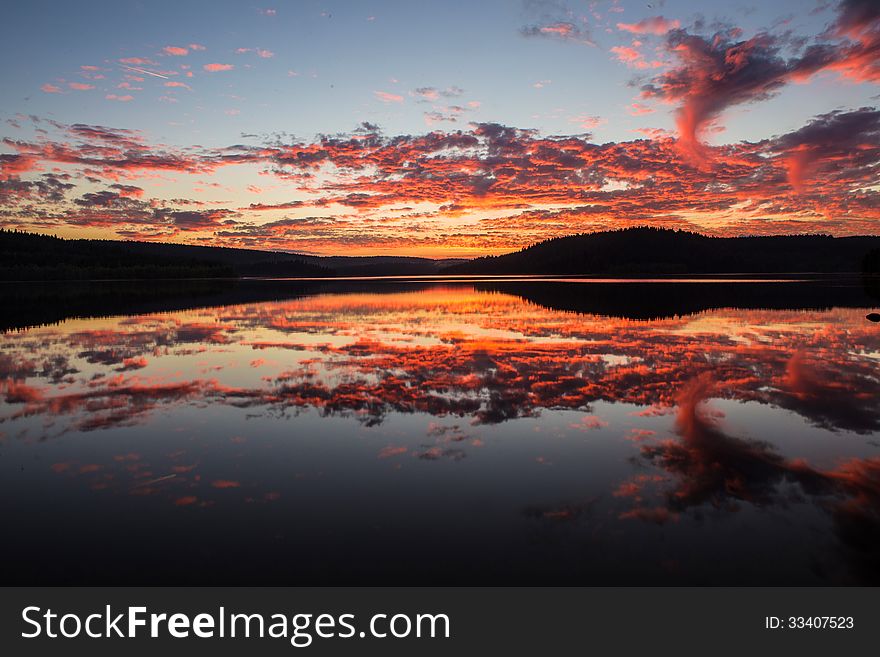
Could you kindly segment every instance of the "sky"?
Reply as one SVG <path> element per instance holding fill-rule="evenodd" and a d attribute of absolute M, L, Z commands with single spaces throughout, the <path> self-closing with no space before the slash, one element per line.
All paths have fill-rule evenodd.
<path fill-rule="evenodd" d="M 715 235 L 802 233 L 877 234 L 880 209 L 880 4 L 873 0 L 730 1 L 510 0 L 419 2 L 59 2 L 12 2 L 6 9 L 0 112 L 0 226 L 69 237 L 148 240 L 330 254 L 385 254 L 454 257 L 503 253 L 555 236 L 640 225 L 692 230 Z"/>

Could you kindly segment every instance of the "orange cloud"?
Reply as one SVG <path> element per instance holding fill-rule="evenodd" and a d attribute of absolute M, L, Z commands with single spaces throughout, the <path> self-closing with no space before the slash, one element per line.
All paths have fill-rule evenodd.
<path fill-rule="evenodd" d="M 57 140 L 3 140 L 14 153 L 0 156 L 0 164 L 12 182 L 0 190 L 4 199 L 39 199 L 14 220 L 18 226 L 108 228 L 125 237 L 143 235 L 162 240 L 180 233 L 210 232 L 213 243 L 233 246 L 324 251 L 386 249 L 399 251 L 460 249 L 464 253 L 511 250 L 553 236 L 642 224 L 662 225 L 723 235 L 789 232 L 870 233 L 880 216 L 877 192 L 871 188 L 880 156 L 880 111 L 866 108 L 818 116 L 798 130 L 770 139 L 711 147 L 699 145 L 711 155 L 698 164 L 689 155 L 687 141 L 654 129 L 638 129 L 651 138 L 596 144 L 586 135 L 552 136 L 493 123 L 472 123 L 464 129 L 387 137 L 370 123 L 349 134 L 224 148 L 178 148 L 148 143 L 133 131 L 81 125 L 57 128 L 68 133 Z M 166 172 L 207 176 L 225 167 L 251 165 L 291 186 L 291 198 L 234 208 L 196 208 L 199 199 L 147 200 L 119 189 L 95 190 L 75 196 L 70 192 L 74 179 L 99 179 L 115 185 L 132 176 L 159 176 Z M 60 165 L 68 166 L 70 179 L 35 180 L 42 168 Z M 600 116 L 571 116 L 571 121 L 587 131 L 602 123 Z M 284 219 L 265 214 L 284 210 L 302 211 Z M 462 230 L 447 227 L 447 221 L 469 218 Z M 37 195 L 39 185 L 54 187 L 54 195 Z M 646 105 L 633 103 L 630 113 L 647 114 Z M 130 101 L 133 97 L 108 94 L 108 100 Z M 701 225 L 701 217 L 712 218 L 711 226 Z M 438 117 L 451 122 L 460 113 Z"/>

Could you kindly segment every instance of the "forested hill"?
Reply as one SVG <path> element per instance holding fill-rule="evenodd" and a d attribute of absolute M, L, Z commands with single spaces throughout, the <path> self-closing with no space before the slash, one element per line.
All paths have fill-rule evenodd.
<path fill-rule="evenodd" d="M 483 257 L 449 267 L 443 273 L 458 274 L 533 274 L 662 275 L 736 273 L 857 272 L 875 267 L 876 251 L 880 246 L 880 237 L 834 237 L 822 235 L 771 236 L 761 237 L 710 237 L 690 232 L 651 228 L 630 228 L 621 230 L 576 235 L 548 240 L 511 254 Z"/>
<path fill-rule="evenodd" d="M 273 252 L 148 242 L 70 239 L 0 229 L 0 280 L 64 280 L 137 278 L 146 279 L 169 278 L 208 278 L 250 276 L 305 276 L 318 277 L 335 275 L 332 270 L 304 260 L 293 254 Z"/>
<path fill-rule="evenodd" d="M 385 256 L 320 256 L 272 251 L 150 242 L 71 239 L 0 229 L 0 280 L 57 280 L 252 277 L 299 277 L 433 275 L 445 267 L 462 262 L 457 259 L 435 260 L 430 258 Z"/>
<path fill-rule="evenodd" d="M 880 267 L 880 237 L 787 236 L 715 238 L 688 232 L 648 228 L 634 228 L 615 231 L 571 236 L 549 240 L 514 253 L 468 261 L 402 257 L 317 256 L 257 250 L 147 242 L 69 239 L 0 229 L 0 280 L 55 280 L 193 278 L 371 276 L 445 274 L 588 274 L 615 276 L 705 274 L 720 273 L 877 272 Z"/>

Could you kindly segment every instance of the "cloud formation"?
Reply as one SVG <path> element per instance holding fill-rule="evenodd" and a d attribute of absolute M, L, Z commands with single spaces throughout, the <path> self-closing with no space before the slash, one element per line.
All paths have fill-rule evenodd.
<path fill-rule="evenodd" d="M 400 103 L 404 101 L 403 96 L 383 91 L 374 91 L 374 96 L 382 102 L 387 103 Z"/>
<path fill-rule="evenodd" d="M 871 108 L 820 115 L 803 128 L 755 143 L 746 142 L 709 148 L 710 159 L 695 164 L 680 140 L 658 133 L 654 138 L 596 144 L 589 135 L 550 136 L 493 123 L 476 123 L 456 131 L 384 137 L 372 123 L 353 132 L 309 140 L 273 141 L 262 145 L 176 149 L 150 144 L 136 132 L 97 126 L 56 124 L 64 137 L 57 140 L 3 140 L 15 155 L 3 161 L 10 174 L 23 182 L 47 166 L 65 166 L 75 178 L 115 183 L 125 178 L 171 174 L 207 176 L 227 167 L 252 166 L 298 190 L 298 197 L 252 204 L 220 222 L 208 221 L 188 224 L 206 230 L 213 226 L 215 243 L 253 247 L 298 248 L 306 238 L 311 248 L 333 250 L 395 244 L 401 250 L 442 244 L 509 250 L 555 235 L 648 223 L 720 234 L 797 232 L 868 233 L 880 216 L 877 191 L 871 187 L 880 153 L 877 137 L 880 114 Z M 137 229 L 150 236 L 177 224 L 156 210 L 178 211 L 186 200 L 137 199 L 148 205 L 136 212 L 133 207 L 111 204 L 90 215 L 60 203 L 23 206 L 26 186 L 19 185 L 20 197 L 8 186 L 6 219 L 19 226 L 116 226 L 128 236 Z M 334 220 L 306 233 L 265 214 L 270 212 L 295 211 Z M 451 105 L 425 114 L 428 123 L 460 121 L 466 108 Z M 469 230 L 428 228 L 426 219 L 453 221 L 468 216 L 478 220 Z M 570 117 L 581 129 L 590 130 L 603 122 L 598 116 Z M 646 112 L 646 106 L 637 103 L 629 111 Z"/>
<path fill-rule="evenodd" d="M 659 75 L 642 87 L 642 96 L 678 104 L 676 121 L 682 148 L 690 156 L 699 159 L 706 155 L 700 143 L 704 132 L 727 109 L 733 106 L 769 99 L 791 81 L 803 81 L 826 69 L 859 81 L 880 81 L 880 15 L 875 3 L 863 0 L 845 0 L 838 6 L 838 18 L 826 34 L 826 39 L 808 46 L 792 56 L 786 56 L 784 51 L 792 46 L 786 37 L 763 32 L 742 41 L 739 28 L 727 28 L 709 37 L 692 34 L 683 29 L 672 29 L 666 37 L 666 49 L 678 59 L 678 66 Z"/>
<path fill-rule="evenodd" d="M 635 23 L 617 23 L 617 28 L 622 31 L 625 31 L 636 34 L 646 34 L 661 35 L 665 34 L 671 30 L 679 28 L 681 24 L 679 20 L 670 20 L 660 16 L 656 16 L 643 19 Z"/>
<path fill-rule="evenodd" d="M 561 22 L 525 26 L 520 30 L 520 34 L 525 37 L 535 38 L 536 37 L 576 42 L 591 46 L 595 44 L 591 38 L 589 30 L 581 27 L 571 22 Z"/>

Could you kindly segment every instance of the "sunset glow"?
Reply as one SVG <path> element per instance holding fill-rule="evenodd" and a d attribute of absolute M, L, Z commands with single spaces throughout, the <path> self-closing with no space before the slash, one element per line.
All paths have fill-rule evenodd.
<path fill-rule="evenodd" d="M 161 241 L 332 254 L 468 256 L 508 252 L 549 237 L 637 225 L 687 229 L 714 235 L 802 233 L 876 234 L 880 213 L 880 5 L 870 0 L 766 3 L 748 12 L 720 2 L 648 4 L 616 0 L 590 3 L 504 2 L 438 4 L 329 2 L 258 7 L 240 3 L 90 3 L 86 6 L 35 2 L 8 8 L 8 20 L 18 27 L 0 44 L 6 63 L 0 149 L 0 225 L 61 236 Z"/>

